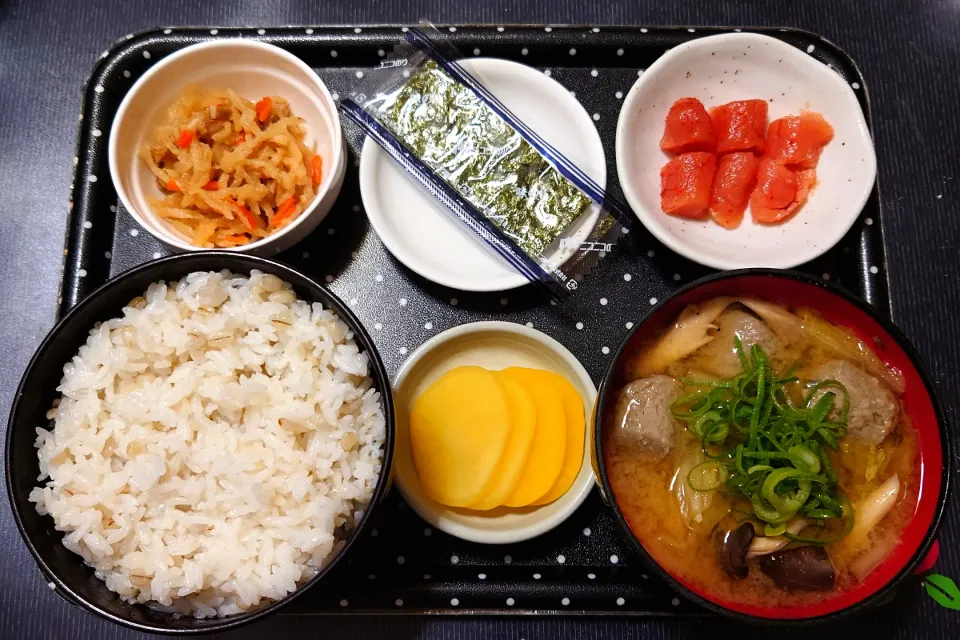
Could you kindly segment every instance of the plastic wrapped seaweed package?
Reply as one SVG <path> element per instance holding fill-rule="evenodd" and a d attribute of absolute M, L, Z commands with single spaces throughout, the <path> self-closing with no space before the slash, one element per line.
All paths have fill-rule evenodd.
<path fill-rule="evenodd" d="M 413 28 L 406 33 L 406 42 L 391 53 L 341 105 L 342 111 L 376 142 L 451 213 L 529 280 L 547 291 L 552 298 L 562 300 L 574 292 L 599 257 L 610 251 L 630 219 L 622 205 L 609 199 L 597 183 L 517 118 L 456 61 L 461 58 L 454 48 Z"/>

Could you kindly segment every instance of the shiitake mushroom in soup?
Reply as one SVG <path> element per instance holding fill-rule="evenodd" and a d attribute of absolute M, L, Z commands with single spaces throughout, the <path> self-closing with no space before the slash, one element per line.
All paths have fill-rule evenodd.
<path fill-rule="evenodd" d="M 709 596 L 735 603 L 764 607 L 813 604 L 856 586 L 892 553 L 918 501 L 917 437 L 901 407 L 904 380 L 847 329 L 831 324 L 811 310 L 787 307 L 758 299 L 720 297 L 685 308 L 672 326 L 627 351 L 615 379 L 621 384 L 607 410 L 604 455 L 615 500 L 634 534 L 658 563 L 671 574 Z"/>

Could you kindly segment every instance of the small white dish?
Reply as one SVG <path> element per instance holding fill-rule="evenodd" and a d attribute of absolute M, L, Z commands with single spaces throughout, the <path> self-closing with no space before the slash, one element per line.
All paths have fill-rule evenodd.
<path fill-rule="evenodd" d="M 423 277 L 445 286 L 466 291 L 499 291 L 523 286 L 529 281 L 486 245 L 429 194 L 372 140 L 368 137 L 363 144 L 360 167 L 361 196 L 370 222 L 389 251 L 406 266 Z M 602 188 L 606 185 L 606 162 L 602 142 L 588 113 L 568 90 L 536 69 L 511 61 L 489 58 L 471 58 L 461 63 L 464 68 L 479 79 L 509 110 L 578 166 Z M 593 206 L 562 236 L 586 239 L 599 217 L 599 207 Z M 550 255 L 552 261 L 558 264 L 571 257 L 579 242 L 567 244 Z"/>
<path fill-rule="evenodd" d="M 137 155 L 172 102 L 190 83 L 205 88 L 231 88 L 242 97 L 255 101 L 266 95 L 281 95 L 289 101 L 292 113 L 305 121 L 307 147 L 316 150 L 323 158 L 324 176 L 313 201 L 299 217 L 279 231 L 259 241 L 228 250 L 270 255 L 288 248 L 312 232 L 328 213 L 339 193 L 346 170 L 346 151 L 336 106 L 328 90 L 318 76 L 297 57 L 277 47 L 251 40 L 231 39 L 207 42 L 186 47 L 164 58 L 152 67 L 131 87 L 117 111 L 110 134 L 109 163 L 112 180 L 120 200 L 136 221 L 161 242 L 177 251 L 204 250 L 189 243 L 186 237 L 156 215 L 147 198 L 162 196 L 155 177 Z"/>
<path fill-rule="evenodd" d="M 863 112 L 851 87 L 836 73 L 806 53 L 779 40 L 758 34 L 734 33 L 696 39 L 671 49 L 644 72 L 625 98 L 617 126 L 616 143 L 617 171 L 626 199 L 646 228 L 670 249 L 694 261 L 720 270 L 753 267 L 790 268 L 814 259 L 834 246 L 854 224 L 872 190 L 876 174 L 875 151 Z M 682 97 L 697 97 L 708 109 L 734 100 L 767 99 L 770 121 L 806 110 L 820 113 L 835 129 L 835 138 L 825 147 L 817 168 L 818 183 L 808 200 L 790 220 L 775 226 L 755 224 L 748 210 L 740 227 L 730 231 L 711 221 L 689 220 L 668 215 L 660 209 L 660 168 L 672 157 L 659 149 L 666 114 L 673 102 Z"/>
<path fill-rule="evenodd" d="M 534 329 L 508 322 L 486 321 L 458 326 L 434 336 L 415 351 L 400 368 L 393 381 L 396 422 L 394 457 L 395 480 L 403 496 L 412 509 L 433 527 L 464 540 L 492 544 L 515 543 L 543 534 L 560 524 L 582 504 L 594 485 L 595 478 L 591 460 L 592 438 L 592 414 L 597 391 L 588 373 L 572 354 L 557 341 Z M 420 486 L 413 460 L 409 437 L 409 418 L 411 402 L 431 384 L 450 369 L 471 364 L 497 371 L 514 366 L 544 369 L 563 375 L 579 392 L 583 401 L 586 420 L 583 462 L 579 473 L 570 489 L 554 502 L 542 506 L 519 509 L 499 508 L 484 512 L 448 507 L 429 500 Z"/>

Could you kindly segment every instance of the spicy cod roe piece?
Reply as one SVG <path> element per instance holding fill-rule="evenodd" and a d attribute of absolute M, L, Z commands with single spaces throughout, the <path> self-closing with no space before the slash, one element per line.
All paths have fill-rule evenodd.
<path fill-rule="evenodd" d="M 819 113 L 805 112 L 798 116 L 788 116 L 771 122 L 767 132 L 766 145 L 766 154 L 778 163 L 800 169 L 810 169 L 816 166 L 823 149 L 834 137 L 834 129 Z"/>
<path fill-rule="evenodd" d="M 666 117 L 664 133 L 660 143 L 661 150 L 671 153 L 681 153 L 693 151 L 714 151 L 715 141 L 712 121 L 703 104 L 697 98 L 687 97 L 678 100 L 672 105 Z"/>
<path fill-rule="evenodd" d="M 741 223 L 752 192 L 757 180 L 757 171 L 760 161 L 752 152 L 737 152 L 723 155 L 719 161 L 712 188 L 710 207 L 710 215 L 718 224 L 728 229 L 736 228 Z"/>
<path fill-rule="evenodd" d="M 670 160 L 661 168 L 661 209 L 671 215 L 695 219 L 703 219 L 707 217 L 707 208 L 710 203 L 711 191 L 716 165 L 716 156 L 706 152 L 692 152 L 682 154 Z"/>
<path fill-rule="evenodd" d="M 796 171 L 778 164 L 768 158 L 763 158 L 758 171 L 758 184 L 750 199 L 751 214 L 755 222 L 766 224 L 780 223 L 788 219 L 803 205 L 817 181 L 815 170 L 809 169 Z M 788 202 L 786 200 L 788 194 L 792 194 Z M 784 202 L 783 206 L 773 206 Z"/>
<path fill-rule="evenodd" d="M 716 152 L 720 154 L 738 151 L 751 151 L 764 152 L 768 107 L 764 100 L 753 99 L 751 100 L 735 101 L 712 108 L 710 114 L 716 139 Z"/>

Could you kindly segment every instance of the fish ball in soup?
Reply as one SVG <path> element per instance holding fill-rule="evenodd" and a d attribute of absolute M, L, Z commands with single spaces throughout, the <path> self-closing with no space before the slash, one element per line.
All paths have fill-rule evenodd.
<path fill-rule="evenodd" d="M 633 381 L 621 391 L 616 410 L 615 427 L 621 442 L 629 443 L 659 456 L 667 455 L 674 448 L 676 425 L 669 408 L 679 395 L 679 386 L 673 378 L 663 375 L 657 375 Z"/>
<path fill-rule="evenodd" d="M 814 373 L 814 377 L 819 380 L 835 380 L 840 383 L 849 395 L 849 406 L 847 414 L 847 435 L 859 439 L 868 444 L 877 446 L 886 438 L 893 428 L 898 412 L 898 405 L 891 391 L 878 380 L 848 361 L 832 360 L 817 368 Z M 838 419 L 842 410 L 842 402 L 836 402 L 829 415 L 830 419 Z M 814 403 L 834 388 L 827 386 L 817 392 L 814 398 Z"/>

